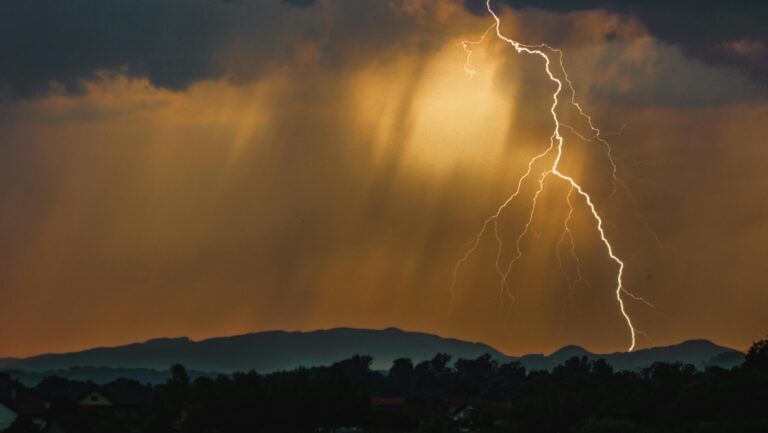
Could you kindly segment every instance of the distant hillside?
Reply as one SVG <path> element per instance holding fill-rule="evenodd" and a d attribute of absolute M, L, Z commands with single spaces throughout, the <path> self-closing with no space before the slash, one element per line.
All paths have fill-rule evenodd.
<path fill-rule="evenodd" d="M 20 361 L 20 359 L 18 358 L 0 358 L 0 369 L 5 368 L 11 366 Z"/>
<path fill-rule="evenodd" d="M 634 370 L 647 367 L 656 362 L 663 362 L 691 364 L 701 369 L 710 366 L 717 366 L 725 368 L 731 368 L 742 363 L 744 356 L 740 351 L 717 345 L 707 340 L 691 340 L 676 345 L 636 350 L 632 352 L 621 352 L 606 354 L 593 354 L 578 346 L 567 346 L 548 356 L 538 355 L 526 355 L 519 359 L 528 369 L 551 369 L 572 357 L 576 356 L 580 357 L 585 356 L 591 359 L 604 359 L 617 370 Z"/>
<path fill-rule="evenodd" d="M 743 354 L 735 350 L 717 345 L 707 340 L 690 340 L 677 345 L 644 349 L 629 353 L 616 353 L 602 356 L 607 360 L 617 369 L 625 369 L 629 370 L 643 367 L 660 360 L 667 362 L 679 362 L 687 364 L 692 364 L 700 368 L 712 365 L 730 368 L 743 362 Z"/>
<path fill-rule="evenodd" d="M 432 358 L 437 353 L 447 353 L 456 358 L 475 358 L 487 353 L 502 362 L 518 360 L 529 369 L 551 369 L 574 356 L 586 356 L 592 359 L 604 358 L 618 370 L 643 368 L 660 361 L 689 363 L 701 368 L 711 364 L 729 368 L 742 362 L 743 356 L 740 352 L 703 340 L 694 340 L 671 346 L 645 349 L 629 353 L 593 354 L 577 346 L 567 346 L 549 355 L 527 355 L 519 358 L 507 356 L 487 345 L 445 338 L 430 334 L 404 331 L 394 328 L 379 330 L 339 328 L 335 329 L 306 332 L 272 331 L 194 341 L 185 338 L 159 339 L 117 347 L 92 349 L 73 353 L 41 355 L 23 359 L 2 359 L 0 369 L 23 371 L 30 381 L 42 374 L 54 373 L 58 375 L 81 379 L 90 377 L 97 382 L 119 374 L 145 381 L 163 381 L 169 365 L 180 362 L 193 371 L 227 373 L 252 370 L 264 373 L 295 368 L 328 365 L 356 354 L 369 355 L 374 358 L 373 369 L 388 369 L 394 359 L 402 357 L 410 358 L 415 362 Z"/>
<path fill-rule="evenodd" d="M 81 382 L 92 382 L 98 384 L 110 383 L 122 378 L 128 378 L 144 384 L 163 384 L 171 377 L 170 369 L 161 370 L 132 368 L 90 367 L 73 367 L 68 369 L 56 370 L 48 370 L 44 372 L 32 372 L 14 369 L 4 370 L 12 377 L 28 387 L 33 387 L 47 377 L 54 376 Z M 189 377 L 194 380 L 200 377 L 216 378 L 220 373 L 209 373 L 192 370 L 187 370 Z"/>
<path fill-rule="evenodd" d="M 183 338 L 149 340 L 145 342 L 110 348 L 99 348 L 73 353 L 40 355 L 11 362 L 4 367 L 33 372 L 65 369 L 78 366 L 154 369 L 164 370 L 177 361 L 194 370 L 227 373 L 254 369 L 260 372 L 268 372 L 305 366 L 329 365 L 334 362 L 358 354 L 371 355 L 374 359 L 374 368 L 387 369 L 395 358 L 408 357 L 416 361 L 430 359 L 437 353 L 447 353 L 457 358 L 475 358 L 483 354 L 488 353 L 499 359 L 506 359 L 504 355 L 487 345 L 445 338 L 423 333 L 407 332 L 393 328 L 377 330 L 337 328 L 310 332 L 295 332 L 273 331 L 195 341 Z"/>

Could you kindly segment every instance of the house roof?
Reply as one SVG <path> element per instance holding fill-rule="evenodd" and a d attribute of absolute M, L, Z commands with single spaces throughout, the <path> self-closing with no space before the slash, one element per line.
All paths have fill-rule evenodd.
<path fill-rule="evenodd" d="M 96 406 L 113 405 L 112 401 L 105 396 L 103 392 L 97 389 L 89 391 L 81 397 L 77 399 L 79 405 L 92 406 Z"/>
<path fill-rule="evenodd" d="M 106 399 L 111 404 L 115 406 L 145 406 L 151 404 L 153 397 L 152 388 L 141 384 L 133 380 L 125 379 L 118 380 L 102 386 L 94 386 L 78 396 L 75 401 L 81 401 L 94 393 L 96 393 Z"/>

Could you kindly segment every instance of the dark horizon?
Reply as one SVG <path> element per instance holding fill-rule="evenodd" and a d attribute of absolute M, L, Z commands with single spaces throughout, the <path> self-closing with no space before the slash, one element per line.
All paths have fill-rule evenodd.
<path fill-rule="evenodd" d="M 71 432 L 111 433 L 117 431 L 160 433 L 175 431 L 189 433 L 208 432 L 237 433 L 245 431 L 279 432 L 496 433 L 523 431 L 534 433 L 648 433 L 652 432 L 763 433 L 768 425 L 765 409 L 768 385 L 768 339 L 755 343 L 739 363 L 725 368 L 711 365 L 701 369 L 679 362 L 656 362 L 637 371 L 620 371 L 604 360 L 575 355 L 564 358 L 549 370 L 530 369 L 516 361 L 500 361 L 487 355 L 466 359 L 440 353 L 420 361 L 404 358 L 395 359 L 387 370 L 373 370 L 371 357 L 357 354 L 321 367 L 301 367 L 264 374 L 253 370 L 214 375 L 190 371 L 182 364 L 174 363 L 158 382 L 121 378 L 98 382 L 51 376 L 26 385 L 10 375 L 0 371 L 0 430 L 8 433 Z"/>
<path fill-rule="evenodd" d="M 617 370 L 637 371 L 659 362 L 690 364 L 699 370 L 716 366 L 727 368 L 739 365 L 744 359 L 744 352 L 715 344 L 707 340 L 692 340 L 673 345 L 643 349 L 632 352 L 595 353 L 571 344 L 548 354 L 507 355 L 488 345 L 391 328 L 382 330 L 338 328 L 306 333 L 278 331 L 255 333 L 195 341 L 184 337 L 157 339 L 122 346 L 94 348 L 78 352 L 43 354 L 22 359 L 0 358 L 0 370 L 18 371 L 18 377 L 32 378 L 47 374 L 61 375 L 65 377 L 87 377 L 89 371 L 96 377 L 118 378 L 121 373 L 130 378 L 146 377 L 148 370 L 162 370 L 178 362 L 197 372 L 228 374 L 239 371 L 255 370 L 261 373 L 290 370 L 301 367 L 327 366 L 354 355 L 366 355 L 373 359 L 371 367 L 377 370 L 387 370 L 398 358 L 408 358 L 416 362 L 431 359 L 435 354 L 444 353 L 455 359 L 474 359 L 486 355 L 499 362 L 518 362 L 530 370 L 550 370 L 571 357 L 587 357 L 592 360 L 603 359 Z"/>
<path fill-rule="evenodd" d="M 247 336 L 255 334 L 289 333 L 309 334 L 328 331 L 342 330 L 363 331 L 381 331 L 394 330 L 412 334 L 423 334 L 449 340 L 456 340 L 473 344 L 485 345 L 508 357 L 519 357 L 527 355 L 551 355 L 565 348 L 577 347 L 596 355 L 605 355 L 619 353 L 626 353 L 626 351 L 604 352 L 594 352 L 576 342 L 567 344 L 548 352 L 508 353 L 482 341 L 463 340 L 455 337 L 428 332 L 413 330 L 409 330 L 394 326 L 379 328 L 366 328 L 344 327 L 337 327 L 307 330 L 296 330 L 276 329 L 247 332 L 243 333 L 202 338 L 193 338 L 184 335 L 172 336 L 160 336 L 137 340 L 118 342 L 112 345 L 83 347 L 64 352 L 44 352 L 23 356 L 7 355 L 0 353 L 0 359 L 23 359 L 52 354 L 68 354 L 97 349 L 106 349 L 122 347 L 150 342 L 168 340 L 185 340 L 196 343 L 213 340 Z M 732 347 L 706 338 L 692 338 L 665 345 L 652 345 L 637 350 L 641 350 L 680 345 L 686 343 L 702 341 L 744 353 L 748 350 L 749 347 L 743 348 Z"/>

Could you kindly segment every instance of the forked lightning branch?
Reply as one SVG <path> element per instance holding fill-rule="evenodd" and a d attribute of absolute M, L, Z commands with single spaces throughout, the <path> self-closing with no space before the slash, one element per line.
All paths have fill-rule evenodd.
<path fill-rule="evenodd" d="M 618 307 L 628 329 L 630 340 L 628 351 L 635 350 L 637 337 L 640 332 L 635 327 L 625 305 L 625 297 L 651 305 L 647 300 L 633 294 L 625 288 L 623 280 L 625 264 L 617 255 L 612 244 L 605 233 L 603 220 L 591 196 L 574 177 L 560 170 L 565 141 L 561 132 L 564 128 L 571 131 L 582 140 L 598 142 L 603 146 L 612 170 L 614 185 L 619 182 L 610 144 L 605 140 L 601 131 L 595 125 L 592 118 L 577 101 L 574 87 L 564 66 L 562 51 L 546 44 L 526 45 L 509 38 L 502 33 L 500 18 L 492 7 L 491 0 L 486 0 L 486 8 L 493 18 L 493 22 L 479 40 L 463 42 L 463 48 L 468 53 L 464 69 L 470 77 L 478 73 L 471 65 L 472 48 L 486 40 L 490 33 L 515 49 L 517 53 L 538 56 L 544 61 L 544 71 L 555 85 L 550 112 L 554 125 L 548 148 L 528 161 L 526 172 L 517 180 L 515 190 L 482 225 L 467 251 L 460 257 L 454 268 L 452 288 L 454 294 L 458 274 L 461 267 L 473 254 L 486 234 L 492 233 L 497 244 L 495 266 L 499 275 L 501 295 L 512 297 L 509 281 L 509 276 L 514 264 L 523 254 L 521 245 L 528 233 L 537 210 L 538 201 L 548 182 L 564 182 L 569 189 L 566 200 L 569 211 L 564 217 L 564 231 L 560 243 L 567 235 L 571 242 L 571 251 L 577 264 L 580 263 L 573 243 L 571 223 L 574 211 L 574 197 L 581 198 L 589 211 L 609 258 L 616 265 L 615 284 L 615 295 Z M 513 255 L 509 261 L 503 262 L 502 255 L 504 244 L 499 228 L 499 220 L 502 214 L 520 195 L 523 185 L 529 180 L 536 183 L 536 189 L 531 201 L 531 210 L 524 227 L 515 242 Z M 570 104 L 586 122 L 590 129 L 591 136 L 580 134 L 572 127 L 561 122 L 557 114 L 565 87 L 571 96 L 566 103 Z M 540 161 L 551 161 L 541 171 L 535 168 Z"/>

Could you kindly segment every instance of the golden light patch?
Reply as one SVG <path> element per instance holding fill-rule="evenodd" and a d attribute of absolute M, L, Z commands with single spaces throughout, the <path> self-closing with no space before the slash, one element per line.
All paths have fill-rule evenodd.
<path fill-rule="evenodd" d="M 414 96 L 414 107 L 413 132 L 409 141 L 407 152 L 409 158 L 439 173 L 444 173 L 460 165 L 488 168 L 501 158 L 507 133 L 515 107 L 513 94 L 499 92 L 495 83 L 498 60 L 487 55 L 488 50 L 480 50 L 475 59 L 482 66 L 482 70 L 471 78 L 464 70 L 460 40 L 452 40 L 428 64 L 422 82 Z"/>

